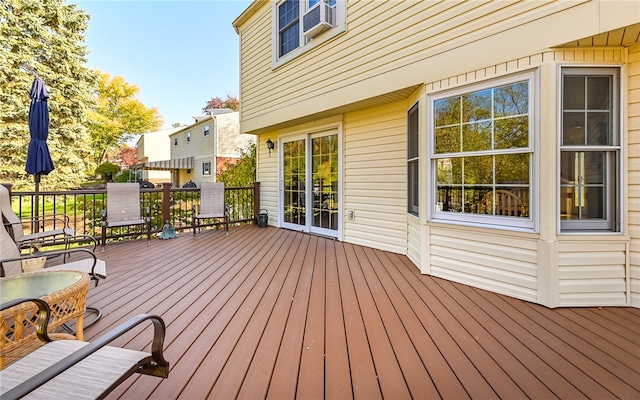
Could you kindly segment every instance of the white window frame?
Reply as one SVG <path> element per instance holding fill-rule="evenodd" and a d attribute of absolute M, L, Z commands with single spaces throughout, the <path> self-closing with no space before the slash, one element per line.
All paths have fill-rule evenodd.
<path fill-rule="evenodd" d="M 538 70 L 530 70 L 439 92 L 430 93 L 427 97 L 427 131 L 429 147 L 428 151 L 429 157 L 427 175 L 430 179 L 427 180 L 430 208 L 429 206 L 428 220 L 433 221 L 472 226 L 529 232 L 537 232 L 539 216 L 537 201 L 539 190 L 538 146 L 539 94 L 539 83 Z M 529 137 L 528 146 L 519 148 L 512 152 L 498 151 L 475 152 L 474 155 L 483 155 L 527 153 L 531 155 L 529 173 L 529 217 L 508 217 L 493 215 L 466 213 L 457 213 L 449 211 L 442 211 L 438 209 L 437 198 L 438 194 L 437 185 L 437 160 L 447 158 L 445 155 L 435 153 L 434 104 L 436 100 L 470 93 L 480 90 L 489 89 L 522 81 L 529 81 Z"/>
<path fill-rule="evenodd" d="M 174 137 L 174 146 L 178 146 L 178 138 L 176 137 Z"/>
<path fill-rule="evenodd" d="M 206 137 L 210 135 L 210 126 L 205 124 L 204 129 L 203 135 Z"/>
<path fill-rule="evenodd" d="M 286 0 L 280 0 L 272 4 L 272 67 L 274 69 L 282 65 L 308 51 L 320 44 L 346 31 L 346 13 L 347 9 L 346 4 L 346 0 L 336 0 L 334 20 L 334 27 L 320 34 L 312 39 L 308 39 L 303 36 L 302 29 L 302 18 L 309 8 L 309 0 L 299 0 L 299 46 L 295 49 L 282 56 L 279 55 L 280 42 L 279 27 L 279 6 Z"/>
<path fill-rule="evenodd" d="M 558 119 L 557 186 L 558 234 L 619 234 L 623 232 L 623 203 L 624 177 L 622 173 L 623 151 L 623 125 L 622 88 L 621 65 L 588 65 L 560 64 L 558 76 Z M 612 105 L 612 144 L 601 146 L 575 146 L 563 145 L 563 87 L 564 77 L 566 73 L 588 76 L 613 76 Z M 563 151 L 597 151 L 606 153 L 606 161 L 608 166 L 606 192 L 606 204 L 611 204 L 611 207 L 606 207 L 607 216 L 601 220 L 567 220 L 561 218 L 562 206 L 561 156 Z"/>
<path fill-rule="evenodd" d="M 409 109 L 407 112 L 407 212 L 415 216 L 419 216 L 420 189 L 420 162 L 419 164 L 420 154 L 420 111 L 419 102 L 415 102 Z M 411 116 L 414 112 L 416 113 L 417 123 L 415 127 L 417 138 L 416 148 L 414 149 L 416 154 L 413 158 L 411 155 Z M 412 194 L 418 196 L 417 204 L 413 204 Z M 415 176 L 413 176 L 414 180 L 411 180 L 412 175 L 410 172 L 414 166 L 415 168 Z"/>
<path fill-rule="evenodd" d="M 191 132 L 189 131 L 187 132 L 186 133 L 186 142 L 190 142 L 191 140 Z"/>
<path fill-rule="evenodd" d="M 211 168 L 211 162 L 203 162 L 202 165 L 202 176 L 210 176 L 212 175 Z"/>

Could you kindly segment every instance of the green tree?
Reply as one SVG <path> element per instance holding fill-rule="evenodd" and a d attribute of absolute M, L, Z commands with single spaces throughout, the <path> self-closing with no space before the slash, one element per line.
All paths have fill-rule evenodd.
<path fill-rule="evenodd" d="M 0 157 L 2 161 L 0 171 L 0 182 L 13 183 L 16 190 L 33 190 L 33 178 L 24 171 L 29 139 L 28 119 L 29 103 L 29 93 L 35 72 L 45 81 L 49 95 L 50 125 L 48 144 L 56 169 L 42 179 L 41 188 L 45 190 L 75 187 L 84 180 L 88 171 L 94 172 L 90 160 L 91 149 L 88 137 L 86 113 L 93 100 L 91 96 L 95 80 L 94 73 L 85 66 L 87 51 L 84 42 L 90 16 L 73 5 L 66 5 L 66 0 L 3 0 L 0 6 Z"/>
<path fill-rule="evenodd" d="M 113 176 L 120 171 L 120 167 L 117 165 L 109 162 L 105 162 L 96 168 L 95 174 L 100 176 L 105 182 L 109 182 L 113 180 Z"/>
<path fill-rule="evenodd" d="M 139 91 L 139 87 L 127 83 L 123 77 L 119 76 L 112 77 L 107 73 L 96 71 L 98 78 L 95 94 L 95 106 L 89 113 L 89 127 L 92 146 L 94 150 L 94 160 L 97 164 L 103 161 L 108 151 L 128 140 L 134 135 L 159 129 L 162 124 L 162 119 L 158 112 L 157 108 L 148 108 L 136 98 Z"/>
<path fill-rule="evenodd" d="M 253 184 L 256 179 L 256 144 L 252 142 L 247 145 L 247 147 L 238 149 L 240 156 L 236 163 L 225 162 L 224 170 L 219 173 L 220 181 L 224 182 L 226 186 L 233 187 L 245 187 Z"/>

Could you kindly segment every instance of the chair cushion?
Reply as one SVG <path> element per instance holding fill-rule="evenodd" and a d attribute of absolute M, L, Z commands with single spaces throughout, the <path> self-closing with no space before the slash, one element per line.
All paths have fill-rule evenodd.
<path fill-rule="evenodd" d="M 84 259 L 65 263 L 53 266 L 47 267 L 46 270 L 70 270 L 83 272 L 87 273 L 91 276 L 93 261 L 92 257 L 87 259 Z M 95 274 L 102 279 L 106 278 L 107 274 L 106 269 L 106 264 L 104 260 L 97 260 L 95 267 Z"/>
<path fill-rule="evenodd" d="M 44 400 L 48 399 L 77 398 L 97 398 L 106 391 L 121 377 L 130 375 L 133 368 L 141 361 L 150 356 L 149 353 L 117 347 L 105 346 L 32 392 L 25 397 Z M 81 348 L 89 343 L 75 340 L 58 340 L 49 343 L 14 363 L 3 370 L 0 382 L 0 391 L 4 393 L 30 377 L 35 375 Z"/>
<path fill-rule="evenodd" d="M 75 236 L 75 230 L 68 228 L 63 228 L 61 229 L 49 230 L 44 232 L 40 232 L 24 235 L 20 238 L 19 242 L 32 241 L 45 238 L 62 235 L 69 236 Z"/>

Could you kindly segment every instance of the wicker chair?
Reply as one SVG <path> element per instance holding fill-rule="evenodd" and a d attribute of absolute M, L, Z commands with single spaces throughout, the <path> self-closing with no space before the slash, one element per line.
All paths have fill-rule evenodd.
<path fill-rule="evenodd" d="M 107 205 L 102 214 L 103 218 L 102 225 L 102 252 L 106 247 L 106 229 L 108 228 L 129 226 L 136 225 L 140 226 L 144 225 L 146 228 L 147 244 L 150 244 L 151 224 L 149 216 L 149 209 L 146 208 L 147 215 L 143 217 L 141 212 L 140 197 L 140 188 L 138 183 L 107 183 L 107 197 L 106 201 Z"/>
<path fill-rule="evenodd" d="M 193 207 L 193 234 L 194 238 L 199 227 L 200 227 L 199 222 L 202 219 L 218 219 L 222 218 L 224 222 L 226 235 L 228 236 L 229 212 L 228 206 L 224 203 L 225 187 L 224 182 L 203 182 L 200 191 L 201 193 L 199 206 L 195 205 Z"/>
<path fill-rule="evenodd" d="M 19 249 L 11 239 L 8 233 L 4 227 L 0 227 L 0 277 L 15 275 L 24 272 L 24 267 L 29 261 L 44 257 L 51 258 L 62 255 L 67 256 L 75 254 L 87 255 L 88 257 L 72 261 L 67 261 L 67 257 L 63 257 L 64 263 L 56 265 L 43 265 L 43 268 L 50 270 L 67 270 L 78 271 L 87 273 L 97 286 L 100 279 L 105 279 L 107 275 L 105 261 L 97 259 L 94 252 L 86 248 L 75 248 L 58 251 L 53 251 L 30 254 L 21 254 Z M 85 329 L 100 320 L 102 313 L 98 307 L 86 306 L 87 312 L 94 313 L 94 318 L 88 323 L 83 324 Z M 70 328 L 65 327 L 69 333 L 76 334 Z"/>
<path fill-rule="evenodd" d="M 93 243 L 94 251 L 97 246 L 97 242 L 95 238 L 89 235 L 77 235 L 74 229 L 70 228 L 70 219 L 67 215 L 61 214 L 57 214 L 21 219 L 15 214 L 11 206 L 10 194 L 6 186 L 0 185 L 0 207 L 3 221 L 14 241 L 20 249 L 27 248 L 38 248 L 46 246 L 59 245 L 64 244 L 67 249 L 70 243 L 79 242 L 89 242 Z M 62 227 L 60 228 L 33 233 L 24 235 L 23 224 L 30 223 L 34 225 L 57 224 Z"/>

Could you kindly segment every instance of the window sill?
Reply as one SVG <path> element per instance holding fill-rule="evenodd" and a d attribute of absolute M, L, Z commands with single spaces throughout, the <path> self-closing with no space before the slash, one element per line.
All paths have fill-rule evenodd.
<path fill-rule="evenodd" d="M 273 56 L 271 68 L 273 70 L 277 69 L 282 66 L 320 45 L 330 40 L 346 31 L 346 24 L 341 24 L 332 28 L 313 39 L 310 42 L 303 45 L 283 56 L 279 58 L 276 57 L 277 48 L 273 48 Z"/>

